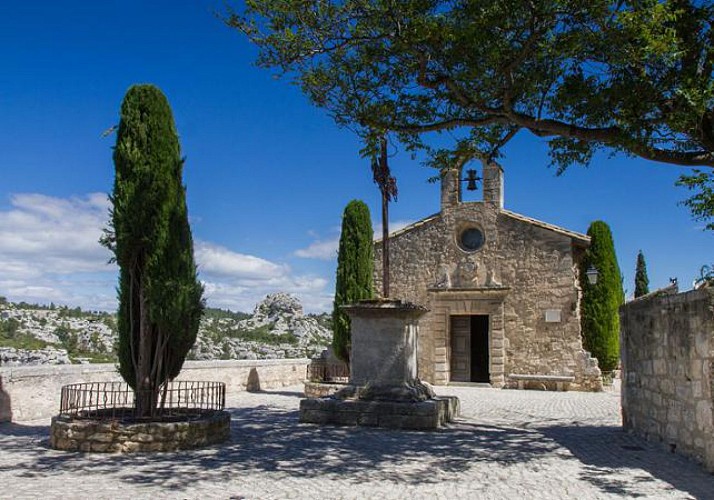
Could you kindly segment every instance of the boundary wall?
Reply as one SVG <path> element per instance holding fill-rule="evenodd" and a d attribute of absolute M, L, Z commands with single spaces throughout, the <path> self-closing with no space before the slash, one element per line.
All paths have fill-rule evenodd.
<path fill-rule="evenodd" d="M 70 384 L 93 382 L 122 381 L 114 364 L 85 364 L 83 365 L 52 365 L 9 367 L 0 367 L 0 421 L 25 421 L 48 418 L 57 414 L 59 409 L 61 387 Z M 226 382 L 226 398 L 228 407 L 232 396 L 241 391 L 257 391 L 304 384 L 309 359 L 280 359 L 278 360 L 236 360 L 186 361 L 177 380 L 196 380 Z"/>
<path fill-rule="evenodd" d="M 709 471 L 714 472 L 714 413 L 713 409 L 714 357 L 714 289 L 710 288 L 672 295 L 659 295 L 654 293 L 627 303 L 620 309 L 622 361 L 622 411 L 624 428 L 649 440 L 662 443 L 668 450 L 686 455 L 702 463 Z"/>

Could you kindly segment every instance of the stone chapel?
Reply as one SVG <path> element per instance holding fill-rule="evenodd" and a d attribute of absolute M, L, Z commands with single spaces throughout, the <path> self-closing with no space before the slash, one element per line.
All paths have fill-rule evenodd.
<path fill-rule="evenodd" d="M 516 379 L 567 380 L 570 390 L 599 390 L 602 386 L 597 361 L 583 349 L 579 316 L 579 264 L 590 237 L 506 210 L 503 205 L 503 170 L 496 162 L 490 162 L 483 165 L 483 200 L 462 202 L 461 168 L 450 169 L 442 177 L 440 211 L 392 234 L 390 238 L 390 298 L 406 300 L 426 307 L 430 311 L 421 319 L 418 342 L 418 377 L 437 386 L 458 383 L 487 383 L 495 387 L 516 386 Z M 375 289 L 381 291 L 381 242 L 375 242 Z"/>

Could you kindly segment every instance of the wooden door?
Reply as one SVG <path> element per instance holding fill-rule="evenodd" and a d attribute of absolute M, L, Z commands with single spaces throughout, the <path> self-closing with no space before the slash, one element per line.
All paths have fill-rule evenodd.
<path fill-rule="evenodd" d="M 450 334 L 451 342 L 450 364 L 451 374 L 450 380 L 461 382 L 471 382 L 471 325 L 470 316 L 451 316 L 451 330 Z"/>

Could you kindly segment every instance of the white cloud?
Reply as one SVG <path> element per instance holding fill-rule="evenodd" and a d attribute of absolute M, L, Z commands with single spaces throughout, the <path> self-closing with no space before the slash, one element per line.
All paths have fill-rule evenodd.
<path fill-rule="evenodd" d="M 68 199 L 55 198 L 38 194 L 18 194 L 11 197 L 12 209 L 0 212 L 0 272 L 7 275 L 36 276 L 49 273 L 68 274 L 79 272 L 100 272 L 114 270 L 106 264 L 111 255 L 109 251 L 101 246 L 98 242 L 108 218 L 109 201 L 105 194 L 93 193 L 83 197 L 75 197 Z"/>
<path fill-rule="evenodd" d="M 389 229 L 390 235 L 416 222 L 412 220 L 397 220 L 395 221 L 389 221 Z M 382 226 L 381 221 L 377 223 L 373 223 L 374 233 L 374 239 L 379 241 L 382 237 Z"/>
<path fill-rule="evenodd" d="M 339 245 L 339 236 L 329 239 L 320 239 L 313 231 L 309 234 L 317 239 L 306 247 L 295 251 L 294 255 L 298 257 L 310 259 L 325 260 L 327 261 L 336 259 Z M 389 230 L 391 234 L 413 223 L 415 221 L 407 220 L 399 220 L 390 222 Z M 375 241 L 382 238 L 382 223 L 373 223 Z"/>
<path fill-rule="evenodd" d="M 100 237 L 108 219 L 109 202 L 105 194 L 93 193 L 84 196 L 65 199 L 38 194 L 17 194 L 10 197 L 11 209 L 0 212 L 0 294 L 8 296 L 12 300 L 43 303 L 54 302 L 61 304 L 76 305 L 90 309 L 106 309 L 114 307 L 115 299 L 116 266 L 107 264 L 112 254 L 98 243 Z"/>
<path fill-rule="evenodd" d="M 294 255 L 298 257 L 305 258 L 323 260 L 331 260 L 336 259 L 339 242 L 339 237 L 327 240 L 316 240 L 307 247 L 303 249 L 299 249 L 294 252 Z"/>
<path fill-rule="evenodd" d="M 199 268 L 199 272 L 209 274 L 242 279 L 254 279 L 263 280 L 282 276 L 290 270 L 287 266 L 276 264 L 261 258 L 232 251 L 224 247 L 205 242 L 196 242 L 195 247 L 195 255 Z"/>
<path fill-rule="evenodd" d="M 325 289 L 329 281 L 319 276 L 297 275 L 286 264 L 279 264 L 257 257 L 234 252 L 224 247 L 205 242 L 197 242 L 196 247 L 196 258 L 199 268 L 199 274 L 204 283 L 208 303 L 217 307 L 248 311 L 267 294 L 279 291 L 290 293 L 299 297 L 306 311 L 316 311 L 325 309 L 332 301 L 332 297 L 326 294 Z"/>
<path fill-rule="evenodd" d="M 116 308 L 117 266 L 107 263 L 112 253 L 98 243 L 109 217 L 110 202 L 105 194 L 93 193 L 81 197 L 59 198 L 38 194 L 17 194 L 10 197 L 11 208 L 0 211 L 0 294 L 14 301 L 63 304 L 90 309 L 112 310 Z M 195 254 L 199 269 L 199 277 L 205 283 L 207 302 L 211 306 L 250 311 L 266 294 L 281 291 L 298 295 L 306 311 L 318 311 L 331 309 L 332 296 L 325 290 L 329 282 L 323 277 L 296 273 L 286 264 L 272 262 L 261 257 L 239 253 L 214 243 L 196 240 Z"/>

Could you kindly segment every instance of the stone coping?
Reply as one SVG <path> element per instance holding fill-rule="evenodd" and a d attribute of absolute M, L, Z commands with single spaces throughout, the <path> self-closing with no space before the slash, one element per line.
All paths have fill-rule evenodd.
<path fill-rule="evenodd" d="M 574 376 L 558 375 L 551 375 L 529 374 L 509 374 L 507 378 L 514 380 L 533 380 L 544 381 L 567 382 L 572 382 L 576 379 Z"/>
<path fill-rule="evenodd" d="M 22 366 L 0 367 L 0 376 L 7 381 L 12 381 L 15 376 L 19 378 L 55 376 L 64 372 L 79 373 L 99 373 L 106 372 L 117 373 L 116 365 L 109 363 L 99 364 L 44 365 L 32 366 Z M 306 358 L 298 358 L 294 359 L 248 360 L 223 360 L 189 361 L 185 362 L 181 371 L 182 375 L 189 370 L 204 369 L 245 368 L 302 364 L 308 365 L 311 361 Z"/>
<path fill-rule="evenodd" d="M 430 287 L 426 290 L 431 293 L 458 295 L 462 294 L 466 295 L 475 293 L 482 294 L 487 294 L 495 296 L 506 296 L 511 291 L 511 287 L 503 286 L 475 286 L 473 287 L 452 287 L 446 288 Z"/>

